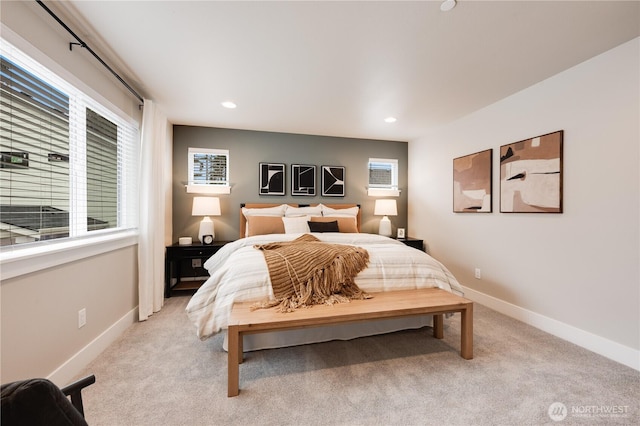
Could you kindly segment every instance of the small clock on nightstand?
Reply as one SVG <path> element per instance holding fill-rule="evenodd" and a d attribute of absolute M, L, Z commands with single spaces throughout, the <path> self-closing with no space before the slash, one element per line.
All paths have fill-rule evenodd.
<path fill-rule="evenodd" d="M 209 234 L 210 235 L 203 235 L 203 239 L 202 243 L 205 245 L 210 245 L 212 244 L 214 240 L 214 236 Z"/>

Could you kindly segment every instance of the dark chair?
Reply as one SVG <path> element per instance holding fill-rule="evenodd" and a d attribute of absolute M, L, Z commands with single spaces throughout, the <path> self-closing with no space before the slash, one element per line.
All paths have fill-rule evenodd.
<path fill-rule="evenodd" d="M 2 385 L 0 392 L 1 393 L 0 422 L 2 426 L 15 425 L 50 425 L 54 426 L 81 425 L 86 426 L 81 391 L 88 386 L 95 383 L 95 375 L 90 375 L 71 384 L 61 389 L 47 379 L 33 379 L 18 381 Z"/>

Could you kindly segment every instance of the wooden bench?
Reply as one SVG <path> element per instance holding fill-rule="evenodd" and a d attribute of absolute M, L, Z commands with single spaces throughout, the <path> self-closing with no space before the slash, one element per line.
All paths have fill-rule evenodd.
<path fill-rule="evenodd" d="M 340 324 L 377 319 L 384 319 L 429 314 L 433 315 L 435 338 L 443 339 L 443 314 L 461 312 L 461 357 L 465 359 L 473 359 L 473 303 L 469 300 L 437 288 L 395 291 L 373 293 L 373 299 L 357 300 L 332 306 L 320 305 L 305 309 L 299 309 L 290 313 L 277 313 L 275 308 L 250 311 L 251 303 L 237 303 L 233 305 L 228 328 L 228 397 L 239 395 L 239 365 L 243 360 L 243 335 L 248 334 Z"/>

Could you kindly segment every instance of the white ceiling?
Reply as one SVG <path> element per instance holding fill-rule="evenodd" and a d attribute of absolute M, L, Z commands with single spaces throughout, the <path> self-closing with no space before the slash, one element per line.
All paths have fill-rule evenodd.
<path fill-rule="evenodd" d="M 119 72 L 142 95 L 154 100 L 175 124 L 408 141 L 423 135 L 429 128 L 455 120 L 640 35 L 640 10 L 638 1 L 483 1 L 461 0 L 451 12 L 440 12 L 440 1 L 217 2 L 206 1 L 71 1 L 55 6 L 80 27 L 73 30 Z M 239 107 L 231 111 L 220 106 L 225 99 L 235 101 Z M 389 115 L 398 119 L 391 125 L 382 120 Z"/>

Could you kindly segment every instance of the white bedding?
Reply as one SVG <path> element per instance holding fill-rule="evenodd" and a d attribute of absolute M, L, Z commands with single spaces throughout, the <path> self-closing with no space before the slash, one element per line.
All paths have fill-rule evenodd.
<path fill-rule="evenodd" d="M 205 339 L 227 328 L 229 315 L 234 302 L 253 301 L 262 300 L 273 296 L 267 266 L 262 252 L 253 248 L 254 244 L 263 244 L 268 242 L 293 240 L 302 234 L 272 234 L 244 238 L 226 245 L 204 263 L 204 267 L 209 271 L 210 277 L 191 298 L 186 309 L 188 316 L 195 325 L 199 339 Z M 369 253 L 370 262 L 368 267 L 357 275 L 355 282 L 363 291 L 372 292 L 406 289 L 437 287 L 463 296 L 462 288 L 450 272 L 440 263 L 424 252 L 411 248 L 396 240 L 374 234 L 356 233 L 312 233 L 323 242 L 356 245 L 366 249 Z"/>

